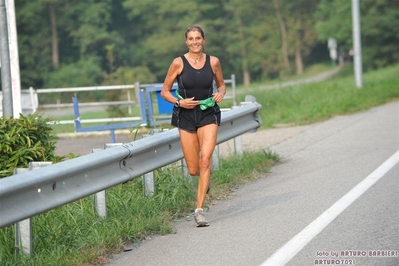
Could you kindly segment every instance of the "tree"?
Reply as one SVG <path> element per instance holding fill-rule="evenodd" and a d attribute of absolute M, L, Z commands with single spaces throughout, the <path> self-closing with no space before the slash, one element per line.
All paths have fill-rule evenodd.
<path fill-rule="evenodd" d="M 118 32 L 112 29 L 112 13 L 115 0 L 106 0 L 102 1 L 92 0 L 83 1 L 73 0 L 66 1 L 60 0 L 34 0 L 28 1 L 16 0 L 16 10 L 19 39 L 21 82 L 24 86 L 46 87 L 49 81 L 54 85 L 55 80 L 50 78 L 53 72 L 60 70 L 65 67 L 69 69 L 69 64 L 74 64 L 82 60 L 99 62 L 99 68 L 105 68 L 107 63 L 105 45 L 113 44 L 119 47 L 123 45 L 124 40 L 120 36 Z M 98 78 L 89 77 L 94 81 Z M 98 57 L 102 60 L 92 60 Z M 70 81 L 74 78 L 71 74 Z M 61 71 L 65 74 L 69 71 Z"/>
<path fill-rule="evenodd" d="M 348 48 L 352 47 L 352 28 L 351 5 L 351 1 L 333 0 L 322 0 L 319 4 L 316 13 L 316 29 L 318 33 L 318 39 L 327 43 L 328 38 L 334 38 L 341 44 Z"/>
<path fill-rule="evenodd" d="M 251 82 L 291 75 L 291 68 L 298 74 L 303 72 L 306 62 L 322 60 L 318 59 L 310 60 L 311 52 L 320 48 L 320 42 L 326 43 L 329 37 L 334 37 L 347 51 L 352 47 L 351 2 L 346 0 L 284 0 L 260 1 L 216 0 L 188 1 L 172 0 L 89 0 L 85 1 L 75 0 L 15 0 L 22 87 L 49 87 L 99 85 L 109 81 L 106 73 L 112 77 L 120 68 L 146 68 L 158 82 L 162 82 L 172 59 L 187 52 L 184 36 L 185 29 L 196 22 L 204 28 L 206 35 L 205 53 L 219 56 L 225 75 L 236 74 L 237 81 L 249 86 Z M 361 20 L 364 67 L 380 67 L 399 61 L 399 52 L 396 47 L 399 42 L 397 31 L 399 24 L 398 0 L 361 0 Z"/>
<path fill-rule="evenodd" d="M 399 35 L 396 33 L 399 26 L 399 0 L 362 0 L 360 3 L 360 14 L 362 49 L 362 56 L 364 69 L 382 67 L 399 61 L 399 52 L 397 48 L 399 41 Z M 326 42 L 329 37 L 333 37 L 348 50 L 353 46 L 352 35 L 351 6 L 351 2 L 343 0 L 322 0 L 318 6 L 316 28 L 319 34 L 319 39 Z"/>
<path fill-rule="evenodd" d="M 59 48 L 58 37 L 57 18 L 56 11 L 57 5 L 55 1 L 54 0 L 50 0 L 49 5 L 50 19 L 51 23 L 52 43 L 52 60 L 54 68 L 57 69 L 59 68 Z"/>
<path fill-rule="evenodd" d="M 207 18 L 207 14 L 212 12 L 218 4 L 213 1 L 203 1 L 200 3 L 194 0 L 183 1 L 177 0 L 166 0 L 162 1 L 150 0 L 125 0 L 124 5 L 132 22 L 133 31 L 136 31 L 135 36 L 137 41 L 136 48 L 140 55 L 135 52 L 135 56 L 140 59 L 135 62 L 135 64 L 142 64 L 150 68 L 161 82 L 166 74 L 168 68 L 173 59 L 187 51 L 185 40 L 184 31 L 191 25 L 196 23 L 202 25 L 207 35 L 207 28 L 212 27 L 213 22 Z M 205 43 L 206 52 L 208 50 Z"/>
<path fill-rule="evenodd" d="M 21 88 L 27 88 L 32 86 L 37 88 L 43 86 L 43 78 L 45 74 L 52 71 L 51 44 L 51 32 L 48 11 L 46 3 L 42 1 L 30 1 L 16 0 L 15 4 L 17 27 L 19 52 L 21 79 Z"/>
<path fill-rule="evenodd" d="M 280 10 L 280 6 L 278 0 L 273 0 L 274 7 L 277 19 L 278 18 L 279 23 L 281 36 L 282 48 L 281 46 L 283 60 L 284 64 L 284 70 L 288 72 L 290 68 L 290 65 L 288 53 L 287 31 L 287 29 L 286 24 Z"/>
<path fill-rule="evenodd" d="M 398 48 L 399 38 L 398 30 L 399 26 L 399 0 L 365 0 L 361 2 L 361 23 L 362 39 L 363 61 L 366 67 L 365 69 L 371 68 L 373 69 L 383 67 L 392 64 L 396 64 L 399 60 L 399 52 Z"/>
<path fill-rule="evenodd" d="M 294 2 L 285 0 L 283 4 L 285 8 L 284 16 L 286 18 L 288 30 L 289 48 L 290 54 L 295 57 L 296 74 L 302 74 L 304 69 L 304 64 L 303 62 L 304 58 L 310 54 L 310 52 L 317 42 L 317 34 L 314 28 L 315 21 L 314 13 L 317 8 L 318 0 L 298 0 Z"/>
<path fill-rule="evenodd" d="M 241 63 L 241 67 L 243 78 L 243 82 L 244 86 L 250 85 L 250 73 L 248 60 L 249 62 L 247 50 L 248 42 L 248 37 L 245 31 L 246 26 L 243 21 L 247 18 L 245 18 L 245 11 L 246 5 L 239 4 L 240 0 L 232 0 L 232 2 L 226 5 L 226 10 L 230 11 L 233 15 L 236 29 L 235 39 L 236 39 L 236 46 L 232 46 L 237 48 L 237 52 L 239 56 Z M 231 33 L 235 32 L 235 31 L 231 31 Z"/>

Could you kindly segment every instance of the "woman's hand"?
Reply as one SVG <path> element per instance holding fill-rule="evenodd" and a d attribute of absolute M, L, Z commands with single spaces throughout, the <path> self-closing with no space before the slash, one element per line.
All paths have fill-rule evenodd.
<path fill-rule="evenodd" d="M 213 95 L 213 100 L 214 98 L 215 103 L 219 103 L 224 99 L 224 95 L 221 93 L 218 92 L 216 93 L 211 94 Z"/>
<path fill-rule="evenodd" d="M 190 98 L 187 98 L 179 101 L 179 106 L 186 109 L 191 109 L 196 108 L 194 107 L 198 105 L 201 103 L 197 100 L 194 100 L 194 97 Z"/>

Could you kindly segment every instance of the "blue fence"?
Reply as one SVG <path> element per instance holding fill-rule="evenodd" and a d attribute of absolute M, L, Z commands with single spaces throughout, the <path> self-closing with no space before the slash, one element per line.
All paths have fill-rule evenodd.
<path fill-rule="evenodd" d="M 130 121 L 126 123 L 101 125 L 102 126 L 82 127 L 82 121 L 80 116 L 79 105 L 77 96 L 72 98 L 74 113 L 74 123 L 76 132 L 86 132 L 110 130 L 111 134 L 111 139 L 114 144 L 116 141 L 115 130 L 120 129 L 132 128 L 133 129 L 142 126 L 147 126 L 151 127 L 170 122 L 170 119 L 173 108 L 173 104 L 166 101 L 161 97 L 162 83 L 154 84 L 142 84 L 136 83 L 134 86 L 136 97 L 136 102 L 130 105 L 135 105 L 140 107 L 140 116 L 136 117 L 131 117 Z M 230 83 L 232 88 L 232 94 L 225 95 L 225 99 L 233 99 L 233 106 L 237 106 L 236 98 L 235 77 L 233 74 L 230 79 L 224 80 L 226 84 Z M 177 84 L 174 84 L 171 91 L 176 97 Z M 83 88 L 79 88 L 79 92 L 83 90 Z M 69 91 L 75 88 L 69 88 Z M 55 90 L 61 90 L 60 88 Z"/>

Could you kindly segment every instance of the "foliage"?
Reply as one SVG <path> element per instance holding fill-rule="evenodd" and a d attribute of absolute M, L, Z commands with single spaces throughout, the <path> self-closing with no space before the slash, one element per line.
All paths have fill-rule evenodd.
<path fill-rule="evenodd" d="M 397 32 L 399 25 L 399 0 L 362 0 L 360 3 L 360 21 L 363 65 L 366 70 L 370 68 L 374 69 L 393 64 L 399 61 L 399 51 L 395 48 L 399 42 L 399 36 Z M 316 28 L 319 33 L 319 40 L 326 41 L 331 37 L 335 38 L 339 44 L 348 52 L 353 46 L 352 33 L 352 16 L 351 1 L 341 0 L 321 0 L 318 11 L 316 14 L 317 19 Z"/>
<path fill-rule="evenodd" d="M 96 86 L 110 83 L 107 74 L 123 72 L 127 69 L 145 69 L 148 73 L 138 76 L 140 83 L 145 83 L 144 78 L 148 77 L 158 82 L 162 82 L 172 60 L 187 51 L 184 36 L 185 29 L 196 22 L 202 25 L 206 34 L 205 52 L 219 57 L 225 76 L 235 74 L 238 82 L 259 82 L 263 80 L 285 77 L 296 73 L 300 74 L 310 61 L 318 63 L 327 59 L 319 54 L 328 55 L 326 40 L 334 36 L 347 52 L 352 47 L 351 12 L 351 2 L 346 0 L 275 0 L 271 1 L 205 0 L 200 2 L 193 0 L 183 1 L 175 0 L 108 0 L 104 1 L 90 0 L 85 1 L 73 0 L 64 1 L 46 0 L 15 0 L 22 88 L 32 87 L 38 88 L 85 86 Z M 378 68 L 397 62 L 399 58 L 399 53 L 396 48 L 399 38 L 396 30 L 399 26 L 398 0 L 361 0 L 360 4 L 362 17 L 361 21 L 364 67 Z M 130 79 L 112 78 L 117 83 L 135 82 Z M 56 62 L 59 57 L 59 66 Z"/>
<path fill-rule="evenodd" d="M 316 29 L 318 30 L 319 34 L 318 38 L 323 41 L 327 42 L 330 37 L 336 39 L 340 44 L 345 46 L 346 50 L 352 47 L 352 37 L 351 39 L 352 30 L 351 1 L 339 0 L 334 1 L 326 0 L 321 0 L 316 15 L 318 21 L 316 25 Z"/>
<path fill-rule="evenodd" d="M 135 84 L 136 82 L 153 83 L 155 82 L 155 76 L 150 72 L 148 68 L 144 67 L 136 67 L 132 68 L 128 67 L 118 67 L 115 72 L 109 74 L 105 74 L 105 79 L 103 85 L 128 84 Z M 117 105 L 111 105 L 107 107 L 108 117 L 126 117 L 129 115 L 127 109 Z M 105 99 L 110 102 L 114 101 L 118 101 L 127 100 L 125 96 L 118 90 L 110 90 L 105 93 Z"/>
<path fill-rule="evenodd" d="M 0 178 L 13 175 L 14 168 L 28 168 L 29 162 L 38 161 L 43 161 L 58 162 L 64 158 L 55 155 L 55 150 L 56 138 L 51 134 L 52 128 L 47 123 L 51 120 L 48 118 L 42 118 L 36 114 L 25 116 L 21 115 L 18 119 L 3 116 L 0 120 Z"/>
<path fill-rule="evenodd" d="M 62 65 L 58 70 L 59 71 L 51 72 L 46 76 L 44 76 L 46 87 L 51 88 L 77 87 L 84 86 L 90 86 L 93 84 L 98 84 L 102 79 L 102 70 L 100 65 L 99 58 L 94 57 L 90 57 L 78 61 L 75 63 L 71 63 L 66 65 Z"/>
<path fill-rule="evenodd" d="M 14 249 L 14 227 L 0 228 L 0 257 L 10 265 L 99 265 L 105 263 L 109 254 L 120 253 L 126 244 L 139 242 L 155 234 L 163 235 L 173 233 L 172 221 L 190 215 L 195 205 L 195 189 L 197 180 L 190 182 L 189 177 L 182 177 L 181 165 L 173 164 L 156 171 L 156 191 L 154 196 L 144 196 L 142 179 L 138 179 L 107 189 L 107 219 L 102 219 L 96 215 L 93 206 L 93 198 L 90 196 L 37 216 L 33 217 L 34 235 L 33 242 L 34 252 L 31 258 L 16 255 Z M 214 171 L 214 183 L 211 191 L 215 190 L 208 200 L 218 197 L 216 191 L 222 194 L 228 194 L 231 189 L 243 181 L 236 181 L 244 176 L 251 176 L 268 172 L 270 165 L 279 161 L 278 155 L 265 151 L 259 151 L 252 153 L 246 153 L 240 156 L 233 156 L 221 159 L 222 170 Z M 229 168 L 229 178 L 224 178 L 224 171 Z M 239 165 L 239 174 L 234 172 L 234 168 Z"/>

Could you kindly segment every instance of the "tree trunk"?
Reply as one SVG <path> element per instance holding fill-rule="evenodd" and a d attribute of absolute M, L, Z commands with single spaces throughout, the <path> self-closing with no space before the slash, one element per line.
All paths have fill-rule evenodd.
<path fill-rule="evenodd" d="M 58 34 L 57 28 L 56 13 L 56 5 L 55 3 L 51 3 L 49 4 L 50 18 L 51 22 L 52 42 L 52 60 L 54 68 L 57 69 L 59 68 L 59 53 Z"/>
<path fill-rule="evenodd" d="M 281 35 L 282 41 L 282 52 L 284 68 L 288 71 L 290 67 L 290 64 L 288 54 L 287 36 L 287 32 L 285 23 L 281 14 L 279 5 L 278 0 L 273 0 L 275 11 L 279 22 Z"/>
<path fill-rule="evenodd" d="M 296 23 L 296 29 L 297 27 L 296 34 L 296 41 L 295 54 L 296 74 L 298 75 L 303 74 L 304 69 L 302 55 L 301 48 L 303 44 L 304 33 L 303 32 L 303 26 L 301 14 L 298 10 L 296 13 L 295 11 Z"/>
<path fill-rule="evenodd" d="M 243 85 L 245 86 L 249 86 L 250 84 L 250 75 L 248 67 L 248 61 L 244 34 L 242 22 L 241 18 L 238 11 L 235 5 L 234 12 L 235 18 L 237 19 L 238 25 L 238 32 L 240 41 L 241 53 L 242 61 L 243 81 Z"/>
<path fill-rule="evenodd" d="M 300 49 L 300 45 L 298 45 L 296 46 L 295 55 L 296 70 L 296 74 L 298 75 L 303 74 L 304 70 L 303 62 L 302 57 L 301 51 Z"/>

